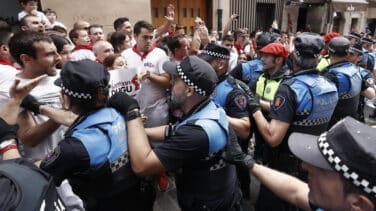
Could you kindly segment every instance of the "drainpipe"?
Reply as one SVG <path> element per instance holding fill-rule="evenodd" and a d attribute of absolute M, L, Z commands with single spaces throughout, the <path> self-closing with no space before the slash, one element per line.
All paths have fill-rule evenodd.
<path fill-rule="evenodd" d="M 222 19 L 223 13 L 222 4 L 222 0 L 218 0 L 218 4 L 217 15 L 218 19 L 217 20 L 218 25 L 217 25 L 219 38 L 221 41 L 222 37 Z"/>

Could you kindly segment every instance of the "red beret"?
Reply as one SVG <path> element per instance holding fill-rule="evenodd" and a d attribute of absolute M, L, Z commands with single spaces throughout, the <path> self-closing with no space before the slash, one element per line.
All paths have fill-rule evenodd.
<path fill-rule="evenodd" d="M 278 43 L 271 43 L 267 45 L 260 50 L 261 53 L 270 54 L 281 57 L 287 58 L 289 53 L 288 52 L 288 51 L 282 44 Z"/>
<path fill-rule="evenodd" d="M 325 44 L 326 43 L 328 43 L 332 38 L 336 37 L 341 36 L 339 33 L 333 32 L 332 33 L 326 34 L 324 37 Z"/>

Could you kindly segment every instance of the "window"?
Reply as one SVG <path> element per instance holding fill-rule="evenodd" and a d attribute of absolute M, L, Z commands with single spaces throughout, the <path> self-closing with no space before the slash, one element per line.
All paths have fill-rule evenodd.
<path fill-rule="evenodd" d="M 158 18 L 158 8 L 153 8 L 153 16 L 154 18 Z"/>

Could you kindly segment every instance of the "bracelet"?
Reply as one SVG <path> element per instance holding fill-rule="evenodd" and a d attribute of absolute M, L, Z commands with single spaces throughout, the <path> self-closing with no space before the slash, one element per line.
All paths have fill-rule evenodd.
<path fill-rule="evenodd" d="M 142 116 L 141 115 L 141 114 L 139 109 L 137 108 L 135 109 L 134 109 L 130 111 L 127 112 L 126 120 L 129 121 L 135 119 Z"/>
<path fill-rule="evenodd" d="M 11 144 L 5 147 L 0 150 L 0 154 L 2 155 L 8 151 L 14 149 L 18 149 L 18 146 L 15 144 Z"/>

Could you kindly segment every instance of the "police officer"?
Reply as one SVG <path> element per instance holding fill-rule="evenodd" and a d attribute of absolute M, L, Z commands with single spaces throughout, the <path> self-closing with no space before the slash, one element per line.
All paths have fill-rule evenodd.
<path fill-rule="evenodd" d="M 219 80 L 213 94 L 213 100 L 216 104 L 221 106 L 225 111 L 230 125 L 234 130 L 237 136 L 243 152 L 247 153 L 251 134 L 250 127 L 251 126 L 247 106 L 247 98 L 246 94 L 239 85 L 235 79 L 227 74 L 227 70 L 229 65 L 230 53 L 227 48 L 214 44 L 209 43 L 202 52 L 199 57 L 208 62 L 214 69 Z M 250 195 L 249 187 L 250 181 L 249 171 L 246 169 L 242 169 L 238 167 L 237 170 L 244 199 L 249 199 Z"/>
<path fill-rule="evenodd" d="M 241 152 L 235 142 L 230 142 L 223 155 L 226 160 L 235 164 L 248 166 L 252 173 L 260 182 L 268 187 L 276 194 L 285 200 L 305 210 L 319 211 L 323 210 L 344 211 L 356 210 L 363 211 L 374 211 L 376 208 L 376 171 L 370 170 L 376 168 L 376 129 L 361 123 L 350 117 L 346 117 L 329 130 L 318 136 L 300 133 L 293 133 L 289 139 L 289 147 L 292 153 L 302 160 L 302 167 L 309 173 L 308 182 L 306 183 L 294 177 L 258 164 L 248 155 Z"/>
<path fill-rule="evenodd" d="M 287 173 L 296 175 L 304 179 L 305 176 L 301 170 L 298 160 L 292 155 L 287 146 L 287 140 L 291 132 L 303 132 L 317 135 L 325 131 L 333 112 L 338 99 L 337 92 L 335 85 L 324 77 L 320 76 L 315 68 L 317 66 L 319 55 L 324 45 L 323 39 L 318 35 L 310 33 L 303 33 L 296 37 L 294 41 L 295 49 L 292 54 L 293 68 L 291 77 L 285 79 L 280 85 L 274 98 L 270 114 L 271 121 L 267 121 L 256 104 L 250 105 L 257 126 L 266 142 L 274 149 L 269 164 L 270 167 Z M 285 204 L 272 194 L 269 199 L 261 198 L 256 207 L 259 210 L 288 210 L 289 206 Z M 259 190 L 268 192 L 265 187 L 265 190 Z"/>
<path fill-rule="evenodd" d="M 67 177 L 75 193 L 84 201 L 85 210 L 152 210 L 152 199 L 141 204 L 135 203 L 143 196 L 140 191 L 140 180 L 131 170 L 128 153 L 127 138 L 127 132 L 123 117 L 114 108 L 106 108 L 108 93 L 109 74 L 104 66 L 88 60 L 69 62 L 65 64 L 55 84 L 62 87 L 62 107 L 77 114 L 77 118 L 67 131 L 64 138 L 53 151 L 49 153 L 39 166 L 52 175 L 57 186 Z"/>
<path fill-rule="evenodd" d="M 350 47 L 350 42 L 347 38 L 343 37 L 335 37 L 329 42 L 329 46 L 328 50 L 331 64 L 321 73 L 328 78 L 336 84 L 338 90 L 339 100 L 333 115 L 330 122 L 329 127 L 330 127 L 343 118 L 347 116 L 352 116 L 353 118 L 357 118 L 357 111 L 359 102 L 359 98 L 361 89 L 361 76 L 356 66 L 351 63 L 347 60 L 347 54 Z"/>
<path fill-rule="evenodd" d="M 288 51 L 282 44 L 278 43 L 272 43 L 267 45 L 260 50 L 261 56 L 261 60 L 263 63 L 263 72 L 257 81 L 256 86 L 256 93 L 260 100 L 260 105 L 263 113 L 266 118 L 270 111 L 270 105 L 272 104 L 274 97 L 279 85 L 282 81 L 290 72 L 285 62 L 288 56 Z M 255 139 L 256 143 L 255 148 L 255 159 L 267 163 L 268 151 L 268 146 L 263 139 L 262 136 L 258 130 L 255 130 Z"/>
<path fill-rule="evenodd" d="M 172 84 L 172 103 L 175 108 L 180 108 L 185 114 L 174 127 L 164 126 L 146 129 L 146 135 L 139 112 L 137 102 L 125 94 L 119 93 L 114 95 L 109 102 L 111 106 L 116 107 L 122 114 L 127 116 L 128 142 L 131 155 L 131 161 L 132 167 L 136 174 L 145 175 L 157 174 L 166 171 L 175 172 L 178 201 L 182 210 L 238 210 L 241 197 L 240 190 L 237 185 L 236 171 L 234 166 L 226 164 L 220 155 L 226 144 L 229 137 L 229 124 L 225 112 L 211 100 L 210 95 L 214 90 L 217 77 L 212 67 L 206 62 L 196 56 L 188 56 L 179 64 L 170 61 L 163 64 L 164 70 L 173 75 Z M 152 149 L 147 139 L 157 141 L 164 142 Z"/>
<path fill-rule="evenodd" d="M 330 61 L 328 53 L 328 45 L 332 38 L 333 39 L 335 37 L 342 36 L 338 33 L 334 32 L 330 33 L 329 33 L 324 36 L 325 45 L 324 49 L 323 49 L 321 54 L 323 55 L 318 65 L 317 64 L 317 69 L 320 71 L 324 70 L 326 67 L 330 65 Z"/>
<path fill-rule="evenodd" d="M 350 47 L 347 56 L 348 61 L 357 66 L 358 69 L 362 78 L 361 97 L 360 95 L 358 109 L 358 119 L 363 122 L 365 122 L 364 112 L 365 102 L 365 98 L 370 99 L 376 98 L 375 97 L 375 84 L 372 72 L 366 69 L 359 66 L 359 62 L 362 56 L 362 48 L 360 44 L 355 44 Z"/>
<path fill-rule="evenodd" d="M 374 43 L 372 39 L 364 37 L 360 39 L 360 43 L 362 46 L 363 50 L 362 58 L 360 62 L 360 66 L 364 68 L 370 70 L 368 71 L 374 72 L 376 68 L 375 67 L 375 55 L 373 52 L 373 45 Z"/>
<path fill-rule="evenodd" d="M 265 46 L 270 43 L 277 42 L 280 35 L 276 33 L 272 32 L 264 32 L 257 37 L 256 44 L 257 45 L 256 52 L 257 54 L 255 59 L 244 63 L 238 64 L 230 73 L 233 77 L 242 81 L 248 85 L 252 92 L 255 92 L 257 79 L 259 78 L 259 77 L 263 72 L 263 64 L 258 54 L 258 51 Z"/>

